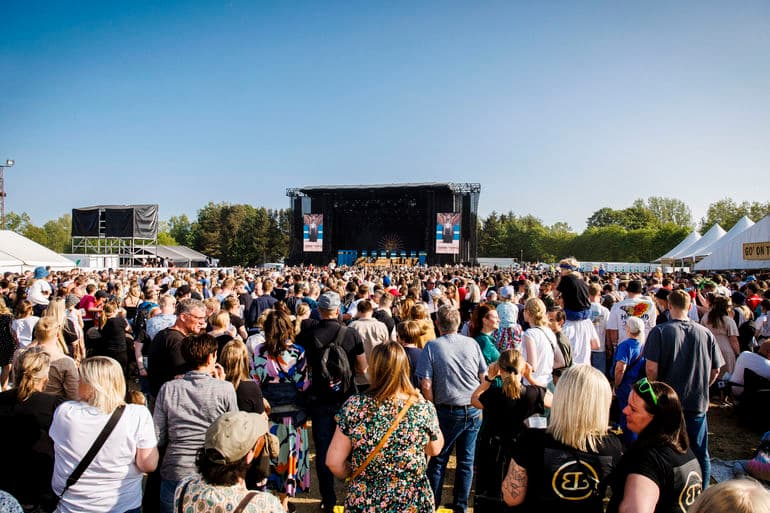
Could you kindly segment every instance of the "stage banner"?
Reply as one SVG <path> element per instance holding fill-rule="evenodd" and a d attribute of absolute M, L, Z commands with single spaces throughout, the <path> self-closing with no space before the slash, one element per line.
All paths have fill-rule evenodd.
<path fill-rule="evenodd" d="M 460 213 L 437 213 L 436 243 L 436 254 L 459 254 L 460 234 Z"/>
<path fill-rule="evenodd" d="M 323 249 L 323 214 L 304 214 L 303 219 L 304 224 L 303 231 L 303 252 L 321 252 Z"/>

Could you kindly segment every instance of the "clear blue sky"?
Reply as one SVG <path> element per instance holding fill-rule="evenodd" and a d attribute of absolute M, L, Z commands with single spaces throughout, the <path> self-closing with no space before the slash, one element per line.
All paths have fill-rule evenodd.
<path fill-rule="evenodd" d="M 481 182 L 480 214 L 494 210 L 536 215 L 549 224 L 562 220 L 581 231 L 587 217 L 599 207 L 627 208 L 635 198 L 662 195 L 684 199 L 698 219 L 710 203 L 727 196 L 737 200 L 766 201 L 770 169 L 770 1 L 617 2 L 289 1 L 42 1 L 0 0 L 0 159 L 13 158 L 18 164 L 7 172 L 7 210 L 28 212 L 37 225 L 79 207 L 107 203 L 159 203 L 161 219 L 185 213 L 192 218 L 207 201 L 241 203 L 277 208 L 288 207 L 285 188 L 306 185 L 442 181 Z"/>

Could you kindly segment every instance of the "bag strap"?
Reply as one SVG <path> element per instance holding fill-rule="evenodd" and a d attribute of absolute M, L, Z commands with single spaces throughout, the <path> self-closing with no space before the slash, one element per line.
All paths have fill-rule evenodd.
<path fill-rule="evenodd" d="M 191 482 L 189 479 L 184 485 L 182 488 L 177 505 L 177 513 L 184 513 L 183 503 L 186 492 Z"/>
<path fill-rule="evenodd" d="M 639 353 L 635 359 L 625 368 L 621 381 L 622 382 L 629 370 L 633 367 L 642 359 L 643 355 L 644 347 L 642 347 Z"/>
<path fill-rule="evenodd" d="M 248 505 L 249 503 L 257 493 L 256 491 L 251 491 L 247 494 L 246 494 L 237 506 L 233 511 L 233 513 L 242 513 Z"/>
<path fill-rule="evenodd" d="M 341 345 L 345 337 L 346 327 L 341 325 L 340 325 L 340 328 L 335 338 L 332 343 L 332 345 L 342 346 Z"/>
<path fill-rule="evenodd" d="M 367 457 L 363 463 L 353 472 L 349 478 L 350 481 L 358 477 L 367 467 L 370 463 L 378 454 L 382 449 L 413 403 L 414 399 L 410 397 L 398 414 L 380 441 L 371 453 Z"/>
<path fill-rule="evenodd" d="M 107 422 L 88 451 L 69 477 L 68 477 L 64 488 L 59 496 L 59 500 L 69 488 L 76 483 L 93 460 L 117 424 L 125 409 L 125 405 L 122 405 L 115 409 Z"/>

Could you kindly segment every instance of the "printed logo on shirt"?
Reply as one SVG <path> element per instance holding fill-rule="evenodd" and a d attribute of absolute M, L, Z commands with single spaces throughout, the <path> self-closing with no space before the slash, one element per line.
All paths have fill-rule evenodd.
<path fill-rule="evenodd" d="M 640 318 L 647 319 L 649 316 L 649 312 L 651 309 L 651 304 L 646 302 L 640 302 L 634 305 L 625 305 L 620 307 L 625 311 L 627 315 Z"/>
<path fill-rule="evenodd" d="M 686 482 L 680 494 L 678 504 L 680 511 L 684 513 L 690 508 L 702 491 L 702 478 L 697 472 L 692 471 L 688 474 Z"/>
<path fill-rule="evenodd" d="M 557 469 L 552 478 L 552 489 L 562 499 L 574 501 L 585 500 L 591 496 L 599 479 L 596 470 L 589 464 L 583 461 L 570 460 L 566 462 Z"/>

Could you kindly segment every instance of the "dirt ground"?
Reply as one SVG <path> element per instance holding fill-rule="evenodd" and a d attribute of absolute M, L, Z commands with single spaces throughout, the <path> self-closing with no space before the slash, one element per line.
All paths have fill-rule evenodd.
<path fill-rule="evenodd" d="M 712 457 L 725 460 L 744 459 L 751 457 L 758 443 L 761 433 L 757 433 L 743 427 L 739 424 L 731 406 L 712 403 L 708 415 L 709 437 L 709 449 Z M 310 493 L 299 496 L 291 500 L 299 513 L 315 513 L 320 511 L 320 496 L 315 471 L 315 453 L 311 446 L 311 488 Z M 449 464 L 444 489 L 444 502 L 452 496 L 452 485 L 454 478 L 455 460 L 451 458 Z M 342 481 L 336 481 L 336 490 L 339 503 L 343 503 L 346 491 L 346 486 Z"/>

